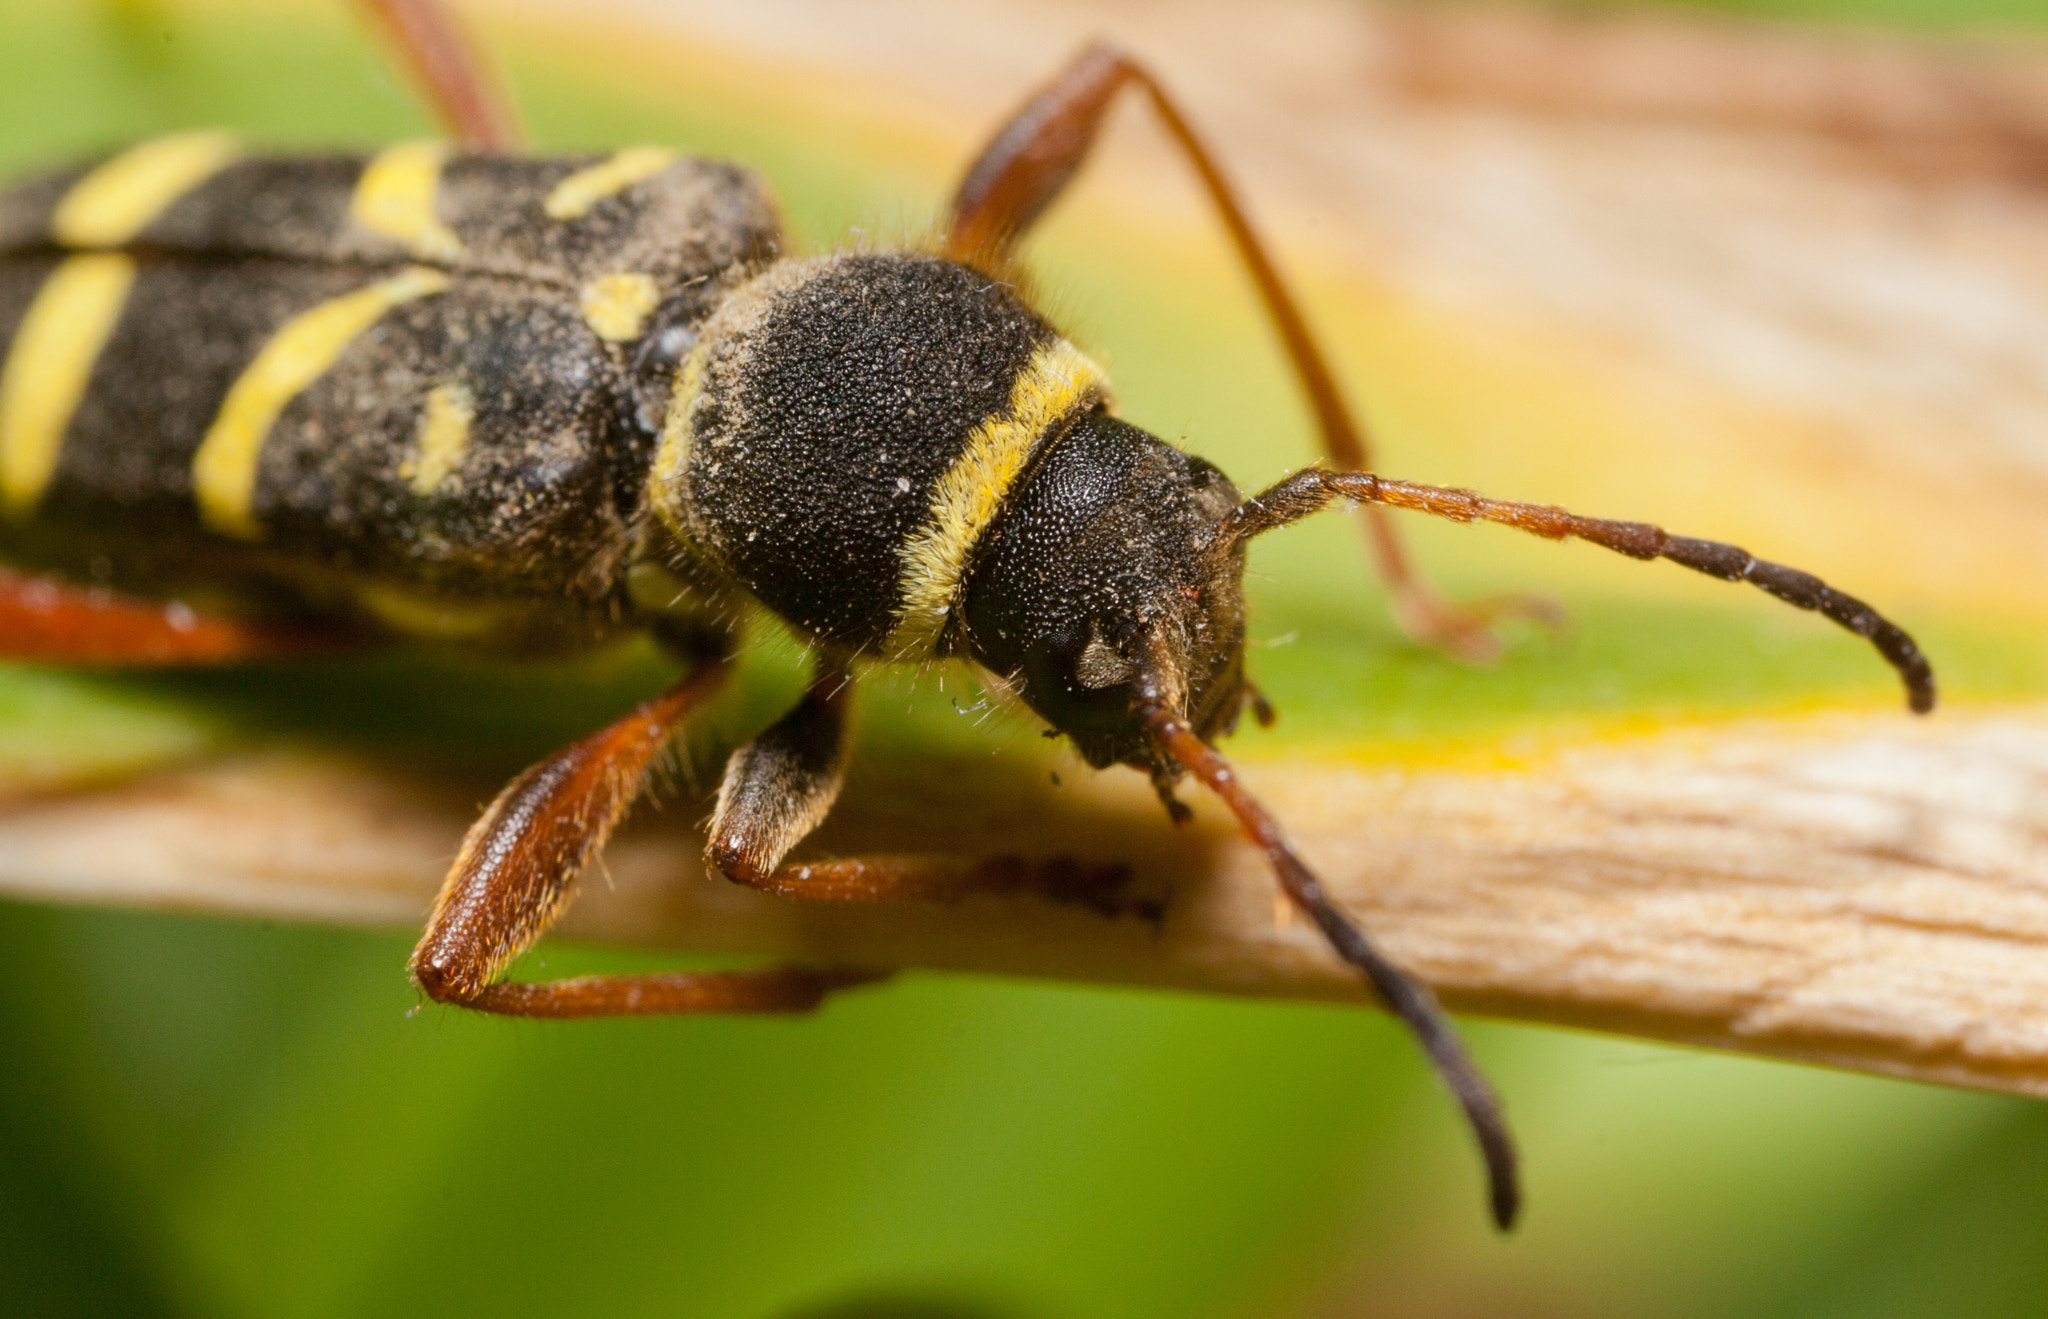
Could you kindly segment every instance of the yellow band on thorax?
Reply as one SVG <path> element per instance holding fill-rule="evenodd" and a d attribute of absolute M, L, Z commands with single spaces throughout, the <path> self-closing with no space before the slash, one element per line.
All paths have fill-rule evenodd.
<path fill-rule="evenodd" d="M 552 188 L 543 202 L 543 213 L 552 220 L 567 221 L 582 218 L 599 202 L 667 169 L 676 158 L 676 152 L 665 148 L 642 146 L 620 150 L 605 161 L 568 175 Z"/>
<path fill-rule="evenodd" d="M 1010 490 L 1038 443 L 1062 420 L 1106 396 L 1107 380 L 1100 368 L 1065 339 L 1056 339 L 1035 352 L 1014 383 L 1007 410 L 985 420 L 971 434 L 961 454 L 934 486 L 925 523 L 909 537 L 899 555 L 901 585 L 895 625 L 882 647 L 891 659 L 916 661 L 933 657 L 948 624 L 961 579 L 975 546 L 1008 499 Z"/>
<path fill-rule="evenodd" d="M 428 261 L 453 262 L 465 253 L 461 240 L 439 217 L 437 207 L 442 172 L 449 150 L 446 144 L 435 140 L 396 144 L 371 159 L 358 180 L 351 199 L 351 217 L 361 226 L 404 245 L 412 255 Z"/>
<path fill-rule="evenodd" d="M 63 437 L 88 385 L 92 369 L 114 328 L 137 275 L 133 259 L 113 252 L 74 256 L 58 265 L 42 286 L 16 330 L 0 373 L 0 502 L 10 516 L 19 518 L 33 511 L 55 474 Z"/>
<path fill-rule="evenodd" d="M 396 305 L 446 290 L 451 282 L 446 273 L 414 266 L 392 277 L 318 305 L 286 322 L 266 343 L 229 390 L 220 411 L 195 454 L 192 465 L 193 490 L 204 522 L 218 532 L 245 539 L 259 538 L 263 530 L 252 514 L 259 456 L 271 428 L 288 403 L 329 368 L 353 340 Z"/>
<path fill-rule="evenodd" d="M 693 412 L 702 392 L 710 341 L 708 335 L 687 355 L 677 373 L 656 453 L 650 467 L 646 495 L 648 503 L 671 535 L 680 541 L 690 540 L 682 505 L 692 438 Z"/>
<path fill-rule="evenodd" d="M 164 137 L 138 145 L 95 168 L 73 185 L 55 207 L 50 220 L 50 235 L 60 245 L 75 247 L 116 247 L 129 242 L 169 206 L 237 159 L 241 152 L 231 136 L 216 132 L 195 132 Z"/>

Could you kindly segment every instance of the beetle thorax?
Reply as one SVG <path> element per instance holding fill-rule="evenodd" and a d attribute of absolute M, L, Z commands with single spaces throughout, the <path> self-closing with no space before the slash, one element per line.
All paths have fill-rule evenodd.
<path fill-rule="evenodd" d="M 842 652 L 916 661 L 948 653 L 957 643 L 957 605 L 966 571 L 1021 480 L 1073 422 L 1105 403 L 1104 374 L 1007 286 L 965 265 L 917 253 L 840 254 L 780 262 L 734 292 L 711 318 L 680 367 L 650 480 L 649 502 L 678 553 L 743 590 L 807 635 Z"/>

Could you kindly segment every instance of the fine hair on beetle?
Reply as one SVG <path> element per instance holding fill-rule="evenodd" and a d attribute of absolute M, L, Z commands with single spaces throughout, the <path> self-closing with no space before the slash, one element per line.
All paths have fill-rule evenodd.
<path fill-rule="evenodd" d="M 1499 1103 L 1428 988 L 1379 953 L 1215 746 L 1245 713 L 1272 718 L 1245 670 L 1247 545 L 1335 503 L 1358 507 L 1375 564 L 1410 634 L 1468 659 L 1490 657 L 1503 613 L 1543 614 L 1534 601 L 1464 607 L 1439 598 L 1407 560 L 1387 510 L 1503 526 L 1750 584 L 1866 638 L 1899 674 L 1915 712 L 1934 707 L 1933 673 L 1909 636 L 1856 597 L 1728 544 L 1380 476 L 1319 346 L 1216 163 L 1156 79 L 1114 47 L 1091 46 L 1007 120 L 963 175 L 938 242 L 792 256 L 767 186 L 743 168 L 653 146 L 553 159 L 525 154 L 477 59 L 433 0 L 365 0 L 465 147 L 420 140 L 357 155 L 265 156 L 220 133 L 179 133 L 0 191 L 0 540 L 12 561 L 97 582 L 101 562 L 143 600 L 0 571 L 0 653 L 77 663 L 228 663 L 392 634 L 499 654 L 579 651 L 628 633 L 650 633 L 686 665 L 671 688 L 528 768 L 501 791 L 463 838 L 408 970 L 434 1000 L 528 1018 L 804 1010 L 879 975 L 869 968 L 775 967 L 516 981 L 505 972 L 547 929 L 688 723 L 732 673 L 743 619 L 770 613 L 811 650 L 803 697 L 726 759 L 705 842 L 708 870 L 770 894 L 819 901 L 885 902 L 1020 888 L 1095 905 L 1118 871 L 1060 859 L 788 858 L 830 813 L 844 781 L 856 665 L 968 662 L 1067 740 L 1089 765 L 1142 771 L 1175 821 L 1190 815 L 1175 793 L 1190 778 L 1221 801 L 1290 900 L 1413 1033 L 1462 1108 L 1485 1158 L 1493 1218 L 1505 1228 L 1519 1205 L 1515 1153 Z M 1147 99 L 1202 182 L 1296 372 L 1326 458 L 1247 498 L 1220 469 L 1118 416 L 1106 373 L 1045 314 L 1022 277 L 1017 245 L 1078 171 L 1112 103 L 1126 90 Z M 205 618 L 159 598 L 197 586 L 249 613 Z"/>

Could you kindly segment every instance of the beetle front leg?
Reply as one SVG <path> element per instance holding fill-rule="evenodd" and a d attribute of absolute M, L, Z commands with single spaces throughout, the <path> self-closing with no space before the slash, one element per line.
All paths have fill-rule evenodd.
<path fill-rule="evenodd" d="M 844 780 L 846 719 L 853 688 L 852 678 L 841 665 L 823 662 L 801 700 L 772 726 L 731 755 L 722 780 L 708 840 L 708 866 L 738 883 L 760 887 L 791 849 L 822 822 L 836 800 Z"/>
<path fill-rule="evenodd" d="M 851 857 L 784 865 L 785 856 L 823 821 L 838 796 L 844 778 L 846 721 L 853 681 L 841 667 L 824 664 L 797 705 L 729 759 L 709 835 L 707 866 L 736 883 L 775 895 L 811 901 L 861 903 L 952 900 L 969 894 L 1030 892 L 1055 902 L 1087 908 L 1105 916 L 1138 915 L 1156 920 L 1163 913 L 1160 900 L 1127 895 L 1131 869 L 1120 864 L 1087 864 L 1065 857 L 1036 862 L 1010 856 L 971 860 L 917 856 Z"/>
<path fill-rule="evenodd" d="M 735 880 L 764 892 L 810 902 L 851 903 L 949 902 L 973 895 L 1029 894 L 1057 905 L 1076 907 L 1107 919 L 1136 917 L 1157 925 L 1164 917 L 1168 899 L 1161 895 L 1131 891 L 1133 869 L 1122 863 L 1086 863 L 1067 856 L 1036 860 L 1010 855 L 971 860 L 935 856 L 887 855 L 831 858 L 812 862 L 785 864 L 764 875 Z"/>
<path fill-rule="evenodd" d="M 687 717 L 722 684 L 730 664 L 724 654 L 706 652 L 681 682 L 620 720 L 531 767 L 505 788 L 469 832 L 436 903 L 429 925 L 409 964 L 413 980 L 435 1000 L 500 1014 L 553 1018 L 717 1012 L 782 1012 L 811 1010 L 830 990 L 874 980 L 874 972 L 783 969 L 603 976 L 539 983 L 500 981 L 506 966 L 535 943 L 566 906 L 571 880 L 597 854 L 642 787 L 651 764 Z"/>

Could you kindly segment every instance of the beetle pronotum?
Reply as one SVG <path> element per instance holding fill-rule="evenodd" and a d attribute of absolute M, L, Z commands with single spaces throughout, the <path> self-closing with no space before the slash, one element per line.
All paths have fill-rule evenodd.
<path fill-rule="evenodd" d="M 480 1010 L 536 1017 L 804 1009 L 873 972 L 790 968 L 513 983 L 503 971 L 547 929 L 676 731 L 721 685 L 742 615 L 766 608 L 813 643 L 816 674 L 800 703 L 730 757 L 706 843 L 711 867 L 735 882 L 802 899 L 871 901 L 919 896 L 942 880 L 919 863 L 869 858 L 783 864 L 832 807 L 843 775 L 847 697 L 859 665 L 966 659 L 995 677 L 1095 766 L 1145 771 L 1176 817 L 1175 784 L 1190 776 L 1218 796 L 1269 860 L 1282 889 L 1415 1033 L 1478 1134 L 1502 1226 L 1518 1207 L 1513 1150 L 1497 1101 L 1428 991 L 1381 956 L 1214 747 L 1246 707 L 1269 713 L 1244 678 L 1243 552 L 1250 539 L 1342 500 L 1361 507 L 1382 574 L 1419 633 L 1453 649 L 1484 650 L 1488 618 L 1442 603 L 1414 576 L 1382 512 L 1390 507 L 1570 538 L 1752 584 L 1868 638 L 1902 677 L 1916 712 L 1933 708 L 1933 676 L 1910 637 L 1857 599 L 1725 544 L 1367 473 L 1365 443 L 1302 316 L 1215 162 L 1160 84 L 1119 50 L 1090 47 L 1001 127 L 961 179 L 939 249 L 788 255 L 767 193 L 746 171 L 651 147 L 562 160 L 518 155 L 513 118 L 444 14 L 427 0 L 378 0 L 370 6 L 463 146 L 407 142 L 368 156 L 262 157 L 214 133 L 164 138 L 0 193 L 0 494 L 7 557 L 58 579 L 0 578 L 0 653 L 81 663 L 221 663 L 353 637 L 394 634 L 503 652 L 570 652 L 636 629 L 655 633 L 688 667 L 669 691 L 532 767 L 501 792 L 466 837 L 410 966 L 427 995 Z M 1016 245 L 1073 177 L 1120 92 L 1148 99 L 1200 177 L 1287 347 L 1330 459 L 1245 499 L 1221 472 L 1113 415 L 1105 374 L 1016 291 Z M 242 613 L 206 618 L 155 602 L 197 585 L 242 601 Z M 69 586 L 97 559 L 129 597 Z"/>

